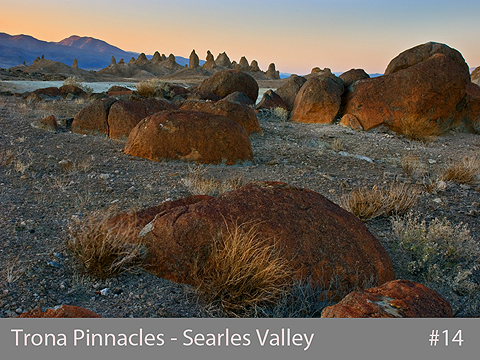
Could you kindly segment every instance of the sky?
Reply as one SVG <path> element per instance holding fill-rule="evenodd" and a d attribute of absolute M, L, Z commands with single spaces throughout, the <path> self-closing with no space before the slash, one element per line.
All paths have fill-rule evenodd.
<path fill-rule="evenodd" d="M 87 36 L 103 40 L 124 50 L 152 54 L 156 52 L 188 57 L 192 49 L 204 60 L 209 49 L 215 57 L 224 50 L 231 60 L 239 61 L 243 55 L 248 61 L 257 60 L 261 69 L 266 70 L 271 62 L 276 63 L 276 69 L 287 73 L 308 74 L 313 67 L 329 68 L 334 72 L 343 72 L 353 68 L 361 68 L 370 73 L 383 73 L 390 60 L 403 51 L 417 45 L 432 41 L 444 43 L 460 51 L 470 67 L 480 66 L 480 1 L 476 0 L 394 0 L 328 0 L 308 1 L 196 0 L 114 0 L 3 0 L 0 9 L 0 31 L 12 35 L 25 34 L 47 41 L 59 41 L 72 35 Z"/>

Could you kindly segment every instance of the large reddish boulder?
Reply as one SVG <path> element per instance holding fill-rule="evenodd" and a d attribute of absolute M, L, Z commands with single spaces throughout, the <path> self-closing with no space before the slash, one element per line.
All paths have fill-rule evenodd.
<path fill-rule="evenodd" d="M 59 88 L 55 87 L 49 87 L 47 88 L 43 88 L 34 90 L 33 93 L 40 96 L 49 97 L 58 97 L 62 96 L 62 93 Z"/>
<path fill-rule="evenodd" d="M 466 95 L 466 85 L 470 82 L 469 75 L 457 62 L 442 54 L 438 53 L 424 61 L 392 74 L 369 79 L 360 80 L 351 86 L 344 98 L 345 107 L 342 114 L 352 114 L 358 119 L 364 129 L 368 130 L 383 124 L 399 133 L 414 132 L 416 136 L 427 136 L 441 134 L 458 125 L 461 119 L 457 106 Z"/>
<path fill-rule="evenodd" d="M 351 69 L 341 74 L 339 77 L 343 82 L 344 83 L 344 87 L 347 88 L 355 82 L 359 80 L 370 78 L 370 76 L 362 69 Z"/>
<path fill-rule="evenodd" d="M 259 88 L 255 79 L 251 76 L 243 72 L 234 70 L 225 70 L 216 73 L 201 82 L 196 89 L 196 92 L 200 93 L 204 92 L 209 93 L 213 93 L 223 98 L 224 97 L 236 91 L 245 93 L 252 101 L 256 102 L 258 95 Z"/>
<path fill-rule="evenodd" d="M 137 156 L 156 161 L 163 159 L 181 160 L 190 162 L 218 164 L 224 162 L 229 166 L 240 161 L 253 161 L 253 155 L 249 138 L 243 127 L 231 120 L 225 117 L 204 112 L 172 110 L 159 112 L 140 121 L 131 131 L 124 150 L 126 154 Z"/>
<path fill-rule="evenodd" d="M 108 136 L 108 115 L 110 108 L 117 100 L 113 98 L 106 98 L 104 99 L 98 100 L 88 105 L 76 114 L 72 123 L 72 132 L 82 134 L 93 135 Z"/>
<path fill-rule="evenodd" d="M 186 111 L 199 111 L 223 116 L 237 123 L 243 127 L 247 133 L 249 135 L 255 132 L 262 132 L 255 112 L 252 107 L 224 99 L 216 102 L 206 101 L 185 101 L 179 109 Z"/>
<path fill-rule="evenodd" d="M 356 291 L 349 294 L 337 304 L 333 306 L 327 307 L 322 311 L 321 318 L 449 318 L 453 317 L 452 306 L 439 294 L 435 291 L 424 286 L 424 285 L 405 280 L 394 280 L 386 283 L 379 287 L 372 288 L 361 291 Z"/>
<path fill-rule="evenodd" d="M 138 123 L 142 119 L 157 112 L 165 110 L 178 110 L 177 106 L 174 105 L 165 100 L 152 98 L 141 101 L 134 101 L 120 100 L 114 103 L 110 108 L 108 115 L 108 134 L 111 139 L 120 139 L 125 140 L 128 136 L 130 132 Z"/>
<path fill-rule="evenodd" d="M 288 111 L 292 111 L 294 104 L 296 96 L 301 88 L 307 80 L 303 77 L 295 75 L 292 75 L 287 81 L 287 82 L 274 91 L 282 98 L 286 105 Z"/>
<path fill-rule="evenodd" d="M 392 74 L 399 71 L 415 65 L 427 60 L 436 54 L 442 54 L 459 65 L 467 75 L 469 72 L 469 68 L 460 52 L 442 43 L 429 42 L 424 44 L 416 46 L 401 53 L 398 56 L 391 60 L 386 69 L 384 75 Z"/>
<path fill-rule="evenodd" d="M 101 316 L 87 309 L 75 306 L 67 305 L 63 305 L 59 307 L 51 309 L 48 309 L 43 312 L 41 308 L 37 308 L 28 312 L 19 315 L 17 318 L 101 318 Z"/>
<path fill-rule="evenodd" d="M 88 94 L 81 88 L 77 86 L 73 85 L 64 85 L 59 88 L 59 89 L 61 93 L 64 98 L 69 94 L 71 94 L 75 96 L 84 97 Z"/>
<path fill-rule="evenodd" d="M 480 133 L 480 86 L 472 82 L 466 85 L 466 96 L 462 101 L 457 108 L 461 108 L 460 112 L 462 119 L 460 126 L 465 130 L 469 132 L 476 133 Z"/>
<path fill-rule="evenodd" d="M 314 284 L 328 287 L 333 280 L 339 290 L 346 290 L 363 283 L 366 279 L 374 278 L 381 284 L 394 279 L 395 275 L 390 258 L 379 242 L 356 217 L 317 193 L 309 190 L 297 188 L 278 182 L 254 182 L 236 190 L 225 193 L 217 197 L 190 205 L 175 207 L 160 213 L 140 232 L 148 249 L 150 261 L 147 269 L 158 276 L 182 283 L 192 283 L 192 271 L 197 265 L 201 268 L 208 255 L 213 241 L 220 233 L 232 228 L 235 224 L 256 226 L 259 241 L 264 241 L 269 245 L 273 245 L 289 263 L 295 277 L 300 280 L 308 279 Z"/>
<path fill-rule="evenodd" d="M 212 199 L 212 197 L 207 195 L 193 195 L 178 200 L 170 201 L 166 201 L 157 206 L 149 207 L 145 209 L 128 213 L 120 214 L 107 220 L 107 226 L 113 229 L 115 228 L 121 231 L 126 227 L 130 227 L 132 231 L 129 233 L 136 237 L 141 230 L 159 214 L 171 209 L 178 207 L 190 205 L 202 201 Z"/>
<path fill-rule="evenodd" d="M 259 110 L 265 109 L 266 110 L 270 109 L 281 108 L 287 111 L 289 111 L 288 110 L 287 106 L 282 98 L 276 93 L 272 90 L 267 90 L 263 95 L 261 101 L 257 104 L 256 109 Z"/>
<path fill-rule="evenodd" d="M 354 115 L 349 114 L 345 114 L 341 119 L 339 125 L 346 127 L 348 127 L 352 129 L 357 130 L 359 131 L 364 130 L 362 126 L 358 120 Z"/>
<path fill-rule="evenodd" d="M 59 127 L 58 128 L 58 123 L 55 116 L 51 115 L 46 117 L 39 120 L 37 120 L 31 123 L 32 126 L 36 128 L 42 129 L 51 132 L 57 132 Z"/>
<path fill-rule="evenodd" d="M 223 100 L 227 101 L 234 102 L 246 105 L 251 106 L 253 107 L 255 104 L 247 95 L 241 92 L 236 91 L 223 98 Z"/>
<path fill-rule="evenodd" d="M 329 124 L 333 123 L 340 109 L 344 87 L 343 83 L 340 79 L 329 76 L 317 76 L 309 78 L 299 91 L 295 99 L 294 106 L 292 112 L 291 121 L 305 123 L 314 123 Z"/>

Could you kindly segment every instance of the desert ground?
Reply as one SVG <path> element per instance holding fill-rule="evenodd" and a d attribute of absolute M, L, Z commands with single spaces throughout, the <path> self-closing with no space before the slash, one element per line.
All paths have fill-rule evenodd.
<path fill-rule="evenodd" d="M 97 210 L 121 212 L 157 205 L 166 200 L 176 200 L 196 192 L 184 181 L 193 173 L 201 171 L 204 177 L 221 181 L 241 177 L 243 182 L 258 180 L 279 181 L 318 192 L 339 205 L 356 189 L 389 189 L 396 183 L 419 192 L 409 209 L 364 220 L 367 227 L 390 253 L 397 277 L 426 282 L 451 302 L 456 316 L 479 316 L 479 307 L 472 298 L 472 288 L 460 290 L 445 280 L 423 279 L 421 274 L 409 271 L 407 255 L 399 251 L 394 228 L 394 219 L 416 218 L 417 223 L 437 224 L 439 220 L 456 238 L 461 234 L 478 245 L 480 241 L 480 188 L 478 168 L 471 181 L 464 182 L 444 178 L 448 166 L 466 161 L 477 167 L 480 156 L 480 135 L 455 131 L 423 141 L 415 141 L 382 127 L 367 131 L 357 131 L 335 124 L 328 125 L 294 123 L 271 112 L 259 113 L 258 117 L 263 133 L 250 135 L 255 161 L 232 166 L 222 165 L 197 165 L 178 161 L 155 162 L 124 154 L 124 142 L 73 133 L 67 129 L 54 133 L 32 127 L 31 123 L 52 114 L 65 123 L 89 102 L 82 100 L 44 100 L 40 102 L 27 102 L 22 97 L 0 96 L 0 240 L 3 246 L 0 250 L 0 317 L 12 317 L 37 307 L 46 308 L 66 304 L 84 307 L 104 317 L 199 317 L 222 316 L 221 310 L 202 301 L 191 286 L 179 284 L 151 275 L 143 271 L 127 272 L 108 279 L 101 279 L 84 272 L 80 263 L 67 247 L 70 228 Z M 476 290 L 480 285 L 480 268 L 463 268 L 464 280 Z M 318 312 L 312 311 L 301 316 L 319 316 Z M 274 84 L 263 84 L 264 88 L 275 88 Z"/>

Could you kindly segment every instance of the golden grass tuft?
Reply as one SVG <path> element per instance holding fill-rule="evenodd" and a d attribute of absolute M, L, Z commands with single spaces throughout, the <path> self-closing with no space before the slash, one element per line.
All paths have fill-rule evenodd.
<path fill-rule="evenodd" d="M 344 142 L 340 139 L 334 139 L 331 143 L 331 149 L 335 151 L 344 151 L 345 149 Z"/>
<path fill-rule="evenodd" d="M 263 306 L 273 304 L 288 292 L 292 285 L 292 273 L 286 260 L 282 257 L 269 239 L 262 239 L 258 232 L 258 224 L 247 223 L 240 226 L 236 224 L 227 226 L 227 233 L 222 233 L 212 245 L 211 252 L 204 266 L 197 269 L 194 274 L 194 282 L 197 288 L 197 292 L 206 302 L 219 306 L 230 316 L 248 316 L 256 313 L 256 309 Z"/>
<path fill-rule="evenodd" d="M 446 167 L 443 172 L 440 176 L 440 180 L 445 181 L 450 181 L 455 182 L 459 184 L 471 184 L 476 181 L 476 177 L 480 172 L 480 159 L 475 156 L 473 157 L 466 157 L 460 162 L 453 163 Z"/>
<path fill-rule="evenodd" d="M 181 180 L 182 184 L 186 186 L 190 194 L 195 195 L 202 195 L 217 196 L 223 193 L 237 189 L 245 185 L 248 182 L 241 176 L 233 176 L 223 181 L 207 177 L 206 174 L 207 169 L 202 164 L 197 166 L 189 167 L 185 178 Z"/>
<path fill-rule="evenodd" d="M 160 80 L 156 78 L 141 81 L 135 85 L 138 93 L 141 96 L 146 98 L 155 96 L 155 95 L 158 90 L 162 90 L 164 92 L 169 90 L 168 86 L 165 82 Z"/>
<path fill-rule="evenodd" d="M 137 237 L 138 230 L 134 227 L 133 223 L 127 223 L 115 226 L 108 222 L 114 212 L 110 209 L 102 212 L 98 211 L 91 214 L 83 221 L 77 221 L 70 228 L 69 234 L 68 247 L 83 264 L 86 271 L 91 274 L 101 278 L 105 278 L 113 276 L 123 272 L 137 270 L 144 262 L 146 255 L 146 248 L 141 239 Z"/>
<path fill-rule="evenodd" d="M 353 214 L 358 218 L 363 221 L 386 215 L 397 214 L 402 213 L 411 208 L 415 205 L 418 198 L 421 193 L 420 189 L 408 183 L 402 183 L 394 182 L 387 188 L 382 188 L 376 185 L 372 187 L 356 187 L 349 193 L 343 195 L 340 200 L 340 206 Z"/>
<path fill-rule="evenodd" d="M 424 172 L 424 166 L 421 161 L 419 157 L 411 154 L 406 156 L 401 159 L 401 165 L 405 173 L 408 177 L 411 177 Z"/>

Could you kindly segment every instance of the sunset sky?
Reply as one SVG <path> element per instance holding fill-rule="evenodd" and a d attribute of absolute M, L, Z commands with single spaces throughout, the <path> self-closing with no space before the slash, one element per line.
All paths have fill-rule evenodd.
<path fill-rule="evenodd" d="M 157 50 L 162 53 L 188 57 L 192 49 L 204 60 L 209 49 L 216 57 L 218 53 L 225 51 L 231 59 L 238 61 L 242 55 L 250 62 L 256 58 L 262 70 L 266 70 L 270 62 L 274 62 L 279 71 L 306 75 L 313 67 L 328 68 L 335 72 L 342 72 L 354 68 L 363 68 L 369 73 L 383 73 L 389 61 L 401 52 L 416 45 L 431 41 L 444 43 L 460 51 L 471 68 L 480 66 L 480 0 L 446 0 L 380 0 L 256 1 L 180 0 L 176 1 L 140 0 L 118 0 L 114 1 L 92 0 L 2 0 L 0 11 L 0 31 L 11 35 L 26 34 L 47 41 L 59 41 L 71 35 L 88 36 L 103 40 L 124 50 L 152 54 Z"/>

